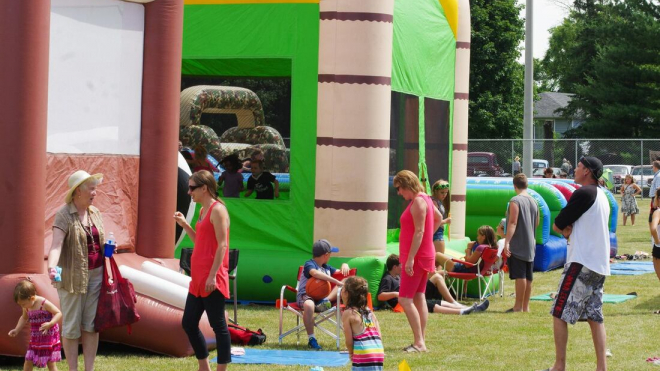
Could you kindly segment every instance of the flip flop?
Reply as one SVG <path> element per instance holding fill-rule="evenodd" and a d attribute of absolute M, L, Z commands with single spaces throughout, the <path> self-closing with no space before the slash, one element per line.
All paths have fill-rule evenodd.
<path fill-rule="evenodd" d="M 422 351 L 418 348 L 413 345 L 415 344 L 410 344 L 410 345 L 404 348 L 403 349 L 404 352 L 411 353 L 418 353 Z"/>
<path fill-rule="evenodd" d="M 515 309 L 511 308 L 507 310 L 503 313 L 512 313 L 515 311 L 513 310 Z"/>

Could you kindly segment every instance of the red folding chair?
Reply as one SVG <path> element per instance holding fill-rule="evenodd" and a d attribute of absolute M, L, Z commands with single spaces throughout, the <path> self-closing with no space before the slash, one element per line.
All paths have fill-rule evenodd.
<path fill-rule="evenodd" d="M 279 309 L 279 336 L 278 340 L 281 345 L 285 337 L 294 333 L 297 335 L 297 344 L 299 344 L 300 332 L 305 331 L 304 323 L 300 323 L 303 316 L 303 308 L 299 307 L 295 301 L 291 303 L 287 302 L 284 298 L 285 291 L 289 291 L 296 295 L 298 291 L 297 288 L 304 269 L 301 265 L 298 270 L 297 279 L 297 283 L 295 287 L 288 285 L 282 286 L 279 299 L 275 304 Z M 338 351 L 340 348 L 340 340 L 342 329 L 341 312 L 338 308 L 337 303 L 340 303 L 341 293 L 341 287 L 337 291 L 337 299 L 333 307 L 317 314 L 314 318 L 314 326 L 324 333 L 335 339 Z M 296 319 L 296 326 L 283 333 L 284 321 L 284 311 L 292 313 Z M 349 274 L 345 276 L 338 269 L 333 276 L 334 278 L 340 281 L 350 276 L 355 276 L 357 270 L 354 268 L 349 270 Z M 330 325 L 329 329 L 322 326 L 326 322 Z"/>
<path fill-rule="evenodd" d="M 447 271 L 445 261 L 445 277 L 448 282 L 448 287 L 453 287 L 456 283 L 455 291 L 457 295 L 457 299 L 460 300 L 465 297 L 467 282 L 476 279 L 478 280 L 479 290 L 479 300 L 483 300 L 488 292 L 492 295 L 492 274 L 499 273 L 501 278 L 504 275 L 498 267 L 494 273 L 494 264 L 499 260 L 497 248 L 485 248 L 479 260 L 475 263 L 471 263 L 458 259 L 450 259 L 455 263 L 460 263 L 469 268 L 474 267 L 482 267 L 476 272 L 469 273 L 461 272 L 453 272 Z M 482 281 L 485 286 L 482 292 Z"/>

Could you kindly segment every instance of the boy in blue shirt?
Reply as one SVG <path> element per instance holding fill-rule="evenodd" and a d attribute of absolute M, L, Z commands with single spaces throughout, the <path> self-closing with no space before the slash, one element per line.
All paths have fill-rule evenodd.
<path fill-rule="evenodd" d="M 313 349 L 318 350 L 322 349 L 315 338 L 314 329 L 314 311 L 320 312 L 331 308 L 331 301 L 336 301 L 337 293 L 337 287 L 343 286 L 342 282 L 332 277 L 337 269 L 327 264 L 330 258 L 332 252 L 339 252 L 338 248 L 332 247 L 329 241 L 322 239 L 313 243 L 313 258 L 305 262 L 299 284 L 297 288 L 298 292 L 296 297 L 298 306 L 303 309 L 303 322 L 308 335 L 308 346 Z M 312 277 L 326 281 L 336 285 L 325 299 L 319 300 L 314 300 L 306 294 L 306 287 L 307 281 Z M 349 266 L 344 262 L 340 269 L 342 274 L 346 277 L 349 273 Z"/>

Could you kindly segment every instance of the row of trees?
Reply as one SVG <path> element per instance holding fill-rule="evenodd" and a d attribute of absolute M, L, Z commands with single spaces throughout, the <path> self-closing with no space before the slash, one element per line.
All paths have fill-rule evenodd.
<path fill-rule="evenodd" d="M 573 0 L 569 14 L 562 24 L 551 30 L 550 46 L 543 60 L 535 61 L 535 77 L 537 92 L 556 91 L 575 94 L 565 114 L 582 119 L 585 123 L 567 134 L 574 137 L 656 138 L 660 135 L 660 5 L 656 0 Z M 469 137 L 474 138 L 514 138 L 522 136 L 524 67 L 517 62 L 521 52 L 519 45 L 524 37 L 524 21 L 519 15 L 523 6 L 514 0 L 494 1 L 482 0 L 471 0 L 472 28 L 470 87 L 470 119 Z"/>

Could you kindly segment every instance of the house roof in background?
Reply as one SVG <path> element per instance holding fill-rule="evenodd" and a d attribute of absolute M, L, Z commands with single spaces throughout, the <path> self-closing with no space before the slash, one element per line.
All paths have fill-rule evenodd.
<path fill-rule="evenodd" d="M 556 92 L 545 92 L 539 94 L 540 99 L 534 103 L 534 119 L 545 119 L 549 118 L 556 119 L 565 118 L 556 110 L 566 107 L 570 101 L 573 94 Z"/>

